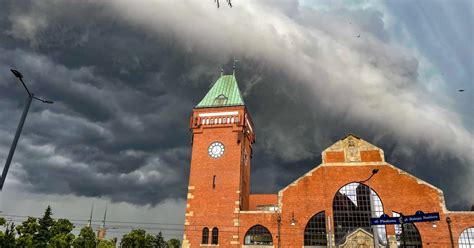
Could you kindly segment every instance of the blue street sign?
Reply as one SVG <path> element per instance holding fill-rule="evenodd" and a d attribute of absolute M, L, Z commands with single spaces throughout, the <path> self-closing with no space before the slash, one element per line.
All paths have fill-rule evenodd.
<path fill-rule="evenodd" d="M 371 218 L 371 225 L 387 225 L 396 224 L 400 224 L 400 217 L 389 217 L 388 215 L 384 214 L 383 214 L 378 218 Z"/>
<path fill-rule="evenodd" d="M 371 225 L 383 225 L 400 224 L 404 223 L 425 222 L 438 221 L 440 220 L 439 213 L 424 213 L 421 211 L 416 211 L 415 215 L 396 217 L 390 217 L 386 214 L 382 214 L 379 218 L 371 218 Z"/>
<path fill-rule="evenodd" d="M 425 222 L 435 221 L 439 221 L 440 220 L 439 213 L 426 213 L 426 214 L 421 211 L 417 211 L 415 215 L 407 216 L 403 216 L 403 223 Z"/>

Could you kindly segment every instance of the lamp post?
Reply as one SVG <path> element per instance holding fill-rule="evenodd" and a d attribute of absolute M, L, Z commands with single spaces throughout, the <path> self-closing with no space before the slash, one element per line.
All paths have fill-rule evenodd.
<path fill-rule="evenodd" d="M 24 123 L 30 107 L 31 103 L 33 99 L 40 101 L 44 103 L 52 104 L 52 101 L 42 99 L 35 96 L 30 91 L 26 85 L 23 80 L 23 76 L 18 70 L 11 69 L 11 71 L 19 80 L 22 84 L 28 94 L 26 103 L 25 104 L 22 115 L 15 134 L 9 153 L 0 179 L 0 191 L 2 191 L 9 168 L 20 136 Z"/>
<path fill-rule="evenodd" d="M 450 217 L 448 217 L 450 216 L 446 217 L 446 221 L 448 225 L 448 228 L 450 236 L 451 247 L 454 248 L 454 243 L 452 231 L 451 227 L 451 223 L 452 221 Z"/>
<path fill-rule="evenodd" d="M 378 217 L 376 216 L 375 216 L 374 205 L 373 201 L 372 190 L 370 184 L 370 180 L 373 176 L 379 172 L 379 169 L 373 169 L 370 177 L 363 181 L 358 182 L 361 183 L 363 183 L 368 182 L 369 192 L 370 210 L 370 216 L 373 217 Z M 374 240 L 374 246 L 377 248 L 379 248 L 379 242 L 378 238 L 377 227 L 372 227 L 372 229 Z"/>

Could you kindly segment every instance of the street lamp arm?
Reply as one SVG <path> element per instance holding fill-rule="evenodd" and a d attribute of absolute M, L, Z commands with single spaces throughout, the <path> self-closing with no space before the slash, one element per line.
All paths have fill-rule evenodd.
<path fill-rule="evenodd" d="M 32 96 L 31 92 L 29 90 L 24 82 L 22 78 L 19 78 L 20 81 L 24 87 L 28 94 L 28 95 Z"/>
<path fill-rule="evenodd" d="M 53 104 L 54 102 L 49 100 L 45 100 L 34 96 L 31 97 L 33 98 L 40 101 L 44 103 Z"/>
<path fill-rule="evenodd" d="M 357 182 L 360 183 L 364 183 L 370 180 L 374 175 L 378 173 L 379 170 L 377 169 L 375 169 L 371 172 L 373 173 L 365 180 Z"/>
<path fill-rule="evenodd" d="M 12 69 L 11 68 L 11 72 L 15 75 L 14 76 L 18 78 L 27 92 L 29 96 L 32 96 L 31 92 L 29 90 L 23 80 L 23 76 L 19 71 Z"/>

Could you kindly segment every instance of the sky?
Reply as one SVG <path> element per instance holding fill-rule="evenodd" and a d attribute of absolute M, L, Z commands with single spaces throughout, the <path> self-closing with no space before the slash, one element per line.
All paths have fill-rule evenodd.
<path fill-rule="evenodd" d="M 468 0 L 396 1 L 356 0 L 312 1 L 234 0 L 232 9 L 223 0 L 219 9 L 213 1 L 27 1 L 2 0 L 0 12 L 0 164 L 4 164 L 26 99 L 24 90 L 9 70 L 14 68 L 20 71 L 31 90 L 38 96 L 53 100 L 53 106 L 33 101 L 0 200 L 2 212 L 16 222 L 28 215 L 38 216 L 51 204 L 55 218 L 70 218 L 79 228 L 85 224 L 93 204 L 95 225 L 99 225 L 108 203 L 109 236 L 119 236 L 133 228 L 142 227 L 153 233 L 162 230 L 166 238 L 181 237 L 191 149 L 188 122 L 192 110 L 217 79 L 222 67 L 225 73 L 231 73 L 234 58 L 238 59 L 236 76 L 246 104 L 253 118 L 257 137 L 252 164 L 251 189 L 252 193 L 274 193 L 321 163 L 321 151 L 351 132 L 385 150 L 386 161 L 443 190 L 448 210 L 467 210 L 474 202 L 474 110 L 473 106 L 474 11 L 473 2 Z"/>

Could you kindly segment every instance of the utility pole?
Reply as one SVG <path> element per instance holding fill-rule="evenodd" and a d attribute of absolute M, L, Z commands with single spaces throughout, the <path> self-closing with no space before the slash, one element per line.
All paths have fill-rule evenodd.
<path fill-rule="evenodd" d="M 28 95 L 19 124 L 16 131 L 9 153 L 0 179 L 0 191 L 2 191 L 11 162 L 18 142 L 21 133 L 23 128 L 24 123 L 30 107 L 31 103 L 33 99 L 40 101 L 44 103 L 52 104 L 53 102 L 36 97 L 33 93 L 30 92 L 23 80 L 23 76 L 18 70 L 11 69 L 11 71 L 20 81 L 27 92 Z"/>

